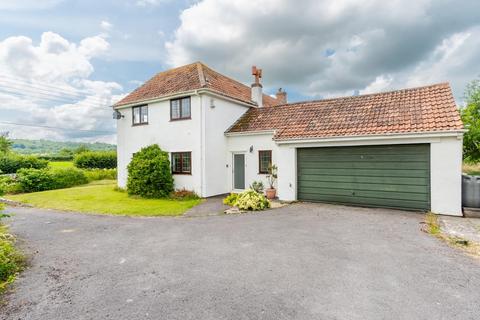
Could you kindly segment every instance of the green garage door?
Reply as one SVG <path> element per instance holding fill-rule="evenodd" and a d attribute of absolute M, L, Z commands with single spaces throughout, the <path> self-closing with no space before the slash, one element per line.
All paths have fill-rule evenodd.
<path fill-rule="evenodd" d="M 415 210 L 430 210 L 430 144 L 416 144 L 414 145 L 398 145 L 376 146 L 345 147 L 309 148 L 297 148 L 297 164 L 298 200 L 339 203 L 363 206 L 385 207 Z"/>

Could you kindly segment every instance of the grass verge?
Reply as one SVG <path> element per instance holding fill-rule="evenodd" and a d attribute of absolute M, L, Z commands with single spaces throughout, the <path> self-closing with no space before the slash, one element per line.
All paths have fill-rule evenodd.
<path fill-rule="evenodd" d="M 25 265 L 25 259 L 23 255 L 15 248 L 15 237 L 8 233 L 8 229 L 7 226 L 1 223 L 1 219 L 5 217 L 1 212 L 3 209 L 3 205 L 4 204 L 0 203 L 0 294 L 4 292 L 8 285 L 12 283 L 15 279 L 18 273 L 22 271 Z"/>
<path fill-rule="evenodd" d="M 480 244 L 472 242 L 460 237 L 451 236 L 442 232 L 438 216 L 435 214 L 430 212 L 426 214 L 425 221 L 425 227 L 423 230 L 428 233 L 433 235 L 453 247 L 461 249 L 467 253 L 475 257 L 480 258 Z"/>
<path fill-rule="evenodd" d="M 147 199 L 130 196 L 125 192 L 116 188 L 116 182 L 113 180 L 102 180 L 93 182 L 89 184 L 70 188 L 31 193 L 5 196 L 11 200 L 29 204 L 35 207 L 89 213 L 134 216 L 175 216 L 183 214 L 187 210 L 200 203 L 201 199 L 176 200 L 168 199 Z"/>

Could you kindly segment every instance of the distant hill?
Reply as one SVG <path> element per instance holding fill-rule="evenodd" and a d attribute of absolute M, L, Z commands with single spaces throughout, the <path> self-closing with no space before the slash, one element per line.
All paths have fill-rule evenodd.
<path fill-rule="evenodd" d="M 12 149 L 15 152 L 23 154 L 54 155 L 59 153 L 63 149 L 68 149 L 73 150 L 78 148 L 84 146 L 90 150 L 95 151 L 116 150 L 116 145 L 109 144 L 105 143 L 97 143 L 65 142 L 45 140 L 12 139 L 13 143 Z"/>

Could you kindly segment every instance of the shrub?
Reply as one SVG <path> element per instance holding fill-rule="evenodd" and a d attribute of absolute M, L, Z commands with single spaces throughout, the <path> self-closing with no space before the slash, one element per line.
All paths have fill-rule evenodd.
<path fill-rule="evenodd" d="M 0 223 L 0 294 L 9 283 L 13 282 L 17 274 L 23 269 L 24 263 L 24 257 L 16 250 L 14 246 L 15 238 L 9 234 L 7 229 L 4 225 Z M 8 216 L 1 213 L 4 208 L 3 204 L 0 202 L 0 219 Z"/>
<path fill-rule="evenodd" d="M 72 161 L 73 159 L 73 155 L 41 155 L 37 158 L 49 161 Z"/>
<path fill-rule="evenodd" d="M 13 153 L 8 153 L 0 156 L 0 172 L 6 174 L 16 173 L 19 169 L 26 168 L 32 168 L 39 169 L 46 168 L 48 164 L 48 161 L 40 159 L 37 157 L 30 155 L 26 156 Z"/>
<path fill-rule="evenodd" d="M 264 187 L 263 182 L 259 181 L 255 181 L 250 185 L 250 189 L 252 189 L 258 193 L 263 193 L 264 189 Z"/>
<path fill-rule="evenodd" d="M 173 190 L 173 178 L 171 173 L 169 157 L 167 152 L 161 150 L 158 145 L 151 145 L 140 150 L 139 152 L 135 153 L 127 168 L 128 169 L 127 190 L 130 195 L 139 195 L 143 197 L 156 198 L 168 197 Z"/>
<path fill-rule="evenodd" d="M 175 191 L 171 193 L 170 197 L 173 199 L 178 200 L 193 200 L 201 198 L 193 191 L 189 190 L 188 190 L 184 188 L 184 189 L 175 190 Z"/>
<path fill-rule="evenodd" d="M 69 168 L 65 169 L 57 169 L 53 170 L 49 169 L 20 169 L 17 174 L 17 179 L 21 189 L 24 192 L 35 192 L 56 189 L 66 188 L 87 183 L 88 180 L 83 171 L 75 168 Z"/>
<path fill-rule="evenodd" d="M 235 204 L 238 198 L 238 194 L 236 193 L 232 193 L 229 195 L 224 199 L 223 200 L 224 205 L 235 206 Z"/>
<path fill-rule="evenodd" d="M 0 176 L 0 196 L 6 194 L 18 193 L 22 191 L 21 190 L 20 186 L 16 180 L 11 176 Z"/>
<path fill-rule="evenodd" d="M 54 182 L 54 189 L 68 188 L 74 186 L 88 183 L 88 180 L 83 170 L 72 168 L 68 168 L 64 169 L 56 169 L 52 171 L 52 174 Z"/>
<path fill-rule="evenodd" d="M 80 153 L 75 156 L 73 161 L 75 166 L 79 168 L 88 169 L 109 169 L 116 168 L 117 164 L 117 156 L 116 151 L 86 151 Z"/>
<path fill-rule="evenodd" d="M 239 194 L 236 203 L 235 201 L 235 206 L 242 210 L 263 210 L 270 207 L 270 203 L 263 194 L 260 194 L 253 190 L 249 189 Z"/>
<path fill-rule="evenodd" d="M 48 169 L 25 169 L 20 169 L 17 173 L 17 179 L 20 185 L 23 192 L 31 192 L 42 191 L 46 190 L 55 189 L 55 184 L 53 176 L 52 171 Z"/>
<path fill-rule="evenodd" d="M 117 170 L 115 169 L 86 169 L 85 168 L 84 173 L 90 183 L 92 181 L 103 180 L 115 180 L 117 177 Z"/>

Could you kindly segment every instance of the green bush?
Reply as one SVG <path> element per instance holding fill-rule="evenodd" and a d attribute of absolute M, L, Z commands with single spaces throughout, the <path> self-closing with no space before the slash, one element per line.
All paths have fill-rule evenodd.
<path fill-rule="evenodd" d="M 75 156 L 73 161 L 75 166 L 79 168 L 88 169 L 109 169 L 116 168 L 117 164 L 117 156 L 116 151 L 87 151 L 80 153 Z"/>
<path fill-rule="evenodd" d="M 26 168 L 31 168 L 40 169 L 48 167 L 48 161 L 37 158 L 39 157 L 28 155 L 26 156 L 13 153 L 9 153 L 0 155 L 0 172 L 6 174 L 16 173 L 19 169 Z"/>
<path fill-rule="evenodd" d="M 17 179 L 22 192 L 34 192 L 57 189 L 66 188 L 87 183 L 88 179 L 83 171 L 75 168 L 57 169 L 53 170 L 45 168 L 47 169 L 20 169 L 17 173 Z"/>
<path fill-rule="evenodd" d="M 223 200 L 224 205 L 235 206 L 235 204 L 238 198 L 238 194 L 236 193 L 232 193 L 229 195 L 224 199 Z"/>
<path fill-rule="evenodd" d="M 263 194 L 260 194 L 255 191 L 251 189 L 248 189 L 238 195 L 238 198 L 235 204 L 239 209 L 244 210 L 263 210 L 270 207 L 270 203 Z"/>
<path fill-rule="evenodd" d="M 12 235 L 8 233 L 7 227 L 0 223 L 0 293 L 4 290 L 9 283 L 13 282 L 17 274 L 23 269 L 24 263 L 24 257 L 14 248 L 15 239 Z M 4 208 L 3 203 L 0 203 L 0 219 L 7 216 L 2 214 L 1 212 Z"/>
<path fill-rule="evenodd" d="M 17 171 L 17 179 L 20 185 L 23 192 L 34 192 L 55 189 L 55 182 L 53 176 L 52 171 L 48 169 L 28 169 L 24 168 Z"/>
<path fill-rule="evenodd" d="M 127 192 L 132 195 L 138 195 L 149 198 L 157 198 L 168 197 L 173 190 L 174 185 L 170 165 L 169 156 L 167 152 L 161 150 L 158 145 L 152 145 L 142 149 L 134 155 L 128 166 Z"/>
<path fill-rule="evenodd" d="M 68 188 L 74 186 L 89 183 L 88 179 L 83 170 L 72 168 L 67 168 L 63 169 L 56 169 L 52 170 L 52 174 L 54 182 L 54 189 Z"/>
<path fill-rule="evenodd" d="M 0 196 L 6 194 L 18 193 L 21 192 L 20 186 L 18 183 L 13 177 L 9 176 L 0 176 Z"/>
<path fill-rule="evenodd" d="M 85 168 L 84 173 L 90 183 L 92 181 L 103 180 L 115 180 L 117 177 L 117 170 L 115 169 L 86 169 Z"/>
<path fill-rule="evenodd" d="M 258 193 L 263 193 L 264 189 L 264 187 L 263 182 L 259 181 L 253 181 L 251 185 L 250 184 L 250 189 L 252 189 Z"/>

